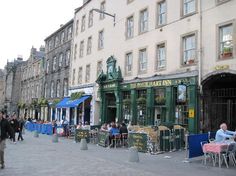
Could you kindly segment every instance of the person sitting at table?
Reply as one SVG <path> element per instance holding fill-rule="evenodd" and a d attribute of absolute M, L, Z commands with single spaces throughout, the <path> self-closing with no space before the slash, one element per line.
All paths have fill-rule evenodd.
<path fill-rule="evenodd" d="M 216 132 L 215 141 L 216 142 L 223 142 L 223 141 L 227 139 L 225 138 L 234 138 L 236 136 L 236 132 L 231 131 L 227 130 L 227 126 L 226 123 L 222 123 L 220 126 L 220 129 Z"/>
<path fill-rule="evenodd" d="M 104 123 L 101 127 L 101 131 L 108 131 L 107 124 L 108 123 Z"/>
<path fill-rule="evenodd" d="M 83 127 L 82 128 L 82 123 L 80 121 L 76 128 L 77 129 L 82 129 Z"/>
<path fill-rule="evenodd" d="M 109 145 L 111 146 L 112 145 L 111 140 L 115 138 L 116 135 L 120 135 L 120 132 L 118 128 L 117 128 L 115 123 L 113 123 L 112 127 L 109 131 Z"/>

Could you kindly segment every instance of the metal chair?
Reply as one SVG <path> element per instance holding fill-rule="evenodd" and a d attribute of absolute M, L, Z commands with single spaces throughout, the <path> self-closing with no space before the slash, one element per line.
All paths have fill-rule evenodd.
<path fill-rule="evenodd" d="M 204 154 L 204 159 L 203 157 L 202 163 L 203 161 L 205 166 L 206 164 L 207 159 L 211 159 L 213 164 L 214 165 L 215 165 L 215 161 L 214 154 L 210 152 L 206 152 L 203 150 L 203 146 L 209 142 L 207 141 L 204 141 L 200 142 L 202 150 Z"/>
<path fill-rule="evenodd" d="M 229 166 L 229 165 L 228 161 L 233 163 L 234 166 L 236 166 L 235 152 L 236 152 L 236 144 L 234 143 L 230 143 L 228 146 L 226 151 L 224 152 L 222 152 L 222 154 L 223 158 L 222 163 L 225 162 L 227 169 Z M 228 157 L 229 159 L 229 160 L 227 159 Z"/>
<path fill-rule="evenodd" d="M 122 133 L 121 135 L 122 145 L 124 148 L 126 144 L 127 146 L 128 134 L 129 133 Z"/>

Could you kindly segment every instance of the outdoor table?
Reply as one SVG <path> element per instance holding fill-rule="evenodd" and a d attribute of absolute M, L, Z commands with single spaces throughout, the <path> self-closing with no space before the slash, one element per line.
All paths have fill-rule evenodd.
<path fill-rule="evenodd" d="M 227 151 L 228 145 L 231 144 L 227 142 L 221 143 L 211 142 L 213 143 L 208 143 L 203 145 L 203 150 L 204 152 L 213 153 L 216 155 L 218 155 L 219 161 L 218 159 L 219 163 L 219 167 L 221 167 L 221 153 L 225 151 Z"/>

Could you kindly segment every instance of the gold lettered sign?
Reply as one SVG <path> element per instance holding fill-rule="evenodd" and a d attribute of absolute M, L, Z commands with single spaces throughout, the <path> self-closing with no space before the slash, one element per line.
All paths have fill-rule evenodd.
<path fill-rule="evenodd" d="M 195 114 L 194 108 L 189 108 L 189 118 L 194 118 Z"/>

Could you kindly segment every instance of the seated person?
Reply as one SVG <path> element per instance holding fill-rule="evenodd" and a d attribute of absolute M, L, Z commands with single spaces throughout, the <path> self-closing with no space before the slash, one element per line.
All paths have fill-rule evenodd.
<path fill-rule="evenodd" d="M 115 136 L 120 135 L 120 131 L 119 130 L 113 122 L 112 128 L 109 130 L 110 135 L 109 136 L 109 146 L 111 144 L 111 140 L 114 139 Z"/>
<path fill-rule="evenodd" d="M 227 130 L 227 126 L 226 123 L 222 123 L 220 126 L 220 129 L 216 132 L 215 141 L 216 142 L 223 142 L 223 141 L 227 139 L 225 138 L 234 138 L 236 136 L 236 132 L 231 131 Z"/>
<path fill-rule="evenodd" d="M 105 122 L 101 127 L 101 131 L 108 131 L 107 124 Z"/>
<path fill-rule="evenodd" d="M 128 133 L 128 130 L 126 125 L 124 124 L 126 123 L 122 123 L 120 129 L 120 134 L 127 133 Z"/>
<path fill-rule="evenodd" d="M 80 121 L 76 128 L 77 129 L 82 129 L 82 123 Z"/>
<path fill-rule="evenodd" d="M 83 125 L 83 129 L 85 129 L 90 130 L 90 126 L 86 120 L 84 127 Z"/>

